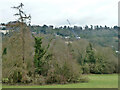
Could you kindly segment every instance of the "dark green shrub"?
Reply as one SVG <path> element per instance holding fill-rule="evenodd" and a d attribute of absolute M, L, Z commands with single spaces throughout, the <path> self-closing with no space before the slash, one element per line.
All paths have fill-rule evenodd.
<path fill-rule="evenodd" d="M 2 55 L 6 55 L 7 53 L 7 48 L 4 48 Z"/>
<path fill-rule="evenodd" d="M 51 60 L 52 54 L 47 53 L 48 49 L 50 45 L 48 44 L 47 48 L 46 49 L 42 47 L 42 38 L 40 37 L 34 37 L 35 41 L 35 47 L 34 45 L 35 49 L 34 61 L 35 69 L 35 73 L 36 71 L 39 75 L 43 75 L 46 76 L 49 68 L 49 60 Z"/>

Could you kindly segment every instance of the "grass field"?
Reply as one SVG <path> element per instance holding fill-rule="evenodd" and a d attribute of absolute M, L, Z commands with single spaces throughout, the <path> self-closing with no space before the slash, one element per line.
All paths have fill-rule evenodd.
<path fill-rule="evenodd" d="M 78 83 L 72 84 L 58 85 L 49 85 L 35 86 L 36 85 L 32 86 L 12 86 L 4 85 L 1 87 L 6 88 L 118 88 L 118 75 L 116 74 L 111 74 L 113 75 L 109 74 L 110 75 L 104 74 L 106 75 L 88 75 L 88 76 L 90 80 L 88 83 Z"/>

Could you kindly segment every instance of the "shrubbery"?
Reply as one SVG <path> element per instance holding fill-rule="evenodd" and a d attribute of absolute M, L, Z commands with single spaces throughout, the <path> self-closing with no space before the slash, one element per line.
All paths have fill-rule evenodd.
<path fill-rule="evenodd" d="M 97 54 L 93 48 L 91 44 L 89 44 L 89 45 L 86 49 L 86 53 L 85 58 L 80 59 L 82 60 L 84 64 L 82 66 L 84 75 L 85 74 L 90 74 L 88 73 L 99 74 L 111 74 L 117 72 L 117 62 L 116 64 L 114 60 L 109 61 L 111 60 L 106 60 L 109 59 L 107 55 L 106 56 L 102 55 L 101 57 L 101 55 L 97 55 Z M 102 54 L 105 52 L 101 52 Z M 80 60 L 79 62 L 81 62 Z"/>
<path fill-rule="evenodd" d="M 106 74 L 117 73 L 117 64 L 116 57 L 114 54 L 112 49 L 105 47 L 96 47 L 94 46 L 86 40 L 85 39 L 77 40 L 72 39 L 71 43 L 66 43 L 67 41 L 58 37 L 53 37 L 55 36 L 50 35 L 50 37 L 54 38 L 49 44 L 49 38 L 41 38 L 41 36 L 45 37 L 45 35 L 36 36 L 32 37 L 29 31 L 29 28 L 26 28 L 26 31 L 24 31 L 24 36 L 25 44 L 24 42 L 25 52 L 24 50 L 25 58 L 24 56 L 25 61 L 23 65 L 22 58 L 22 52 L 21 48 L 22 46 L 21 35 L 21 31 L 17 31 L 13 32 L 11 36 L 4 36 L 3 39 L 3 67 L 3 83 L 9 83 L 13 84 L 20 83 L 27 83 L 41 84 L 39 85 L 46 84 L 51 84 L 55 83 L 59 84 L 72 83 L 82 82 L 86 82 L 89 80 L 83 76 L 82 73 L 85 74 L 93 73 L 94 74 Z"/>
<path fill-rule="evenodd" d="M 93 30 L 87 27 L 89 26 L 85 26 L 85 30 L 82 30 L 82 28 L 74 27 L 75 31 L 76 32 L 81 35 L 82 38 L 87 38 L 85 39 L 76 40 L 73 35 L 71 31 L 72 27 L 66 27 L 57 28 L 53 29 L 53 26 L 49 27 L 45 25 L 42 27 L 36 27 L 35 31 L 32 30 L 34 30 L 34 26 L 30 27 L 32 32 L 37 32 L 37 37 L 33 35 L 34 39 L 32 36 L 27 24 L 26 24 L 24 19 L 29 19 L 29 21 L 31 17 L 26 15 L 21 9 L 23 5 L 22 4 L 15 9 L 19 9 L 19 14 L 16 15 L 20 15 L 20 21 L 18 21 L 14 22 L 14 25 L 10 25 L 13 23 L 11 22 L 7 24 L 11 24 L 5 26 L 12 26 L 10 27 L 5 27 L 11 29 L 10 33 L 3 36 L 3 53 L 2 51 L 3 65 L 2 69 L 3 73 L 3 77 L 2 82 L 4 83 L 11 84 L 15 84 L 19 83 L 24 84 L 28 84 L 33 83 L 38 85 L 51 84 L 60 84 L 71 83 L 84 82 L 88 82 L 89 79 L 83 76 L 82 73 L 85 74 L 93 73 L 94 74 L 106 74 L 117 73 L 118 67 L 116 57 L 112 49 L 105 47 L 104 47 L 108 45 L 111 40 L 113 41 L 115 40 L 115 44 L 117 40 L 113 38 L 109 39 L 107 38 L 111 35 L 107 34 L 103 34 L 103 33 L 104 32 L 108 32 L 113 36 L 115 37 L 116 35 L 116 31 L 109 32 L 109 31 L 110 29 L 106 27 L 107 31 L 102 31 L 104 30 L 103 28 L 101 33 L 100 28 L 95 28 L 97 29 Z M 93 46 L 91 43 L 87 42 L 89 41 L 95 44 L 95 46 L 99 46 L 99 45 L 103 46 L 103 47 L 98 48 L 100 49 L 93 48 Z M 41 38 L 41 34 L 39 32 L 45 33 L 43 35 L 43 36 L 47 35 L 47 39 Z M 61 37 L 61 36 L 65 37 L 66 36 L 71 36 L 71 38 L 67 40 L 66 39 Z M 48 42 L 50 37 L 52 37 L 53 41 L 49 43 Z M 21 17 L 22 13 L 26 17 Z M 102 36 L 104 36 L 105 37 L 101 39 Z M 54 33 L 56 35 L 51 35 Z M 12 30 L 15 29 L 15 31 Z M 106 41 L 103 40 L 105 39 Z M 115 47 L 114 50 L 116 49 Z"/>
<path fill-rule="evenodd" d="M 57 61 L 53 60 L 53 55 L 49 53 L 48 55 L 48 47 L 47 49 L 43 48 L 42 48 L 41 44 L 42 46 L 42 39 L 38 37 L 35 37 L 35 54 L 34 59 L 36 71 L 36 73 L 40 76 L 42 75 L 44 78 L 45 83 L 44 81 L 44 83 L 48 84 L 57 83 L 62 84 L 67 83 L 80 82 L 81 80 L 81 74 L 79 70 L 81 69 L 79 68 L 75 68 L 77 67 L 76 65 L 78 64 L 72 65 L 72 64 L 76 62 L 72 61 L 74 62 L 66 62 L 69 60 L 65 61 L 64 62 L 61 58 L 61 63 L 63 64 L 59 64 L 59 61 L 55 60 Z M 54 58 L 55 56 L 57 60 L 58 57 L 54 55 Z M 74 70 L 74 69 L 79 69 L 75 71 Z M 61 46 L 60 48 L 62 48 Z M 60 52 L 62 52 L 61 50 Z M 62 43 L 61 44 L 62 46 Z M 45 58 L 42 58 L 43 57 Z M 83 79 L 82 80 L 83 82 Z"/>

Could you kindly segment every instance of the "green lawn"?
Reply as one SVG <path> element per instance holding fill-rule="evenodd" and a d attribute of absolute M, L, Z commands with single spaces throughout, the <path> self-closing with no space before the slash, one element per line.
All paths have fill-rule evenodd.
<path fill-rule="evenodd" d="M 109 74 L 110 75 L 105 74 L 103 75 L 88 75 L 88 76 L 90 80 L 88 83 L 78 83 L 72 84 L 58 85 L 47 85 L 37 86 L 39 85 L 35 86 L 36 85 L 32 86 L 9 86 L 3 85 L 3 88 L 118 88 L 118 75 L 116 74 L 111 74 L 113 75 Z"/>

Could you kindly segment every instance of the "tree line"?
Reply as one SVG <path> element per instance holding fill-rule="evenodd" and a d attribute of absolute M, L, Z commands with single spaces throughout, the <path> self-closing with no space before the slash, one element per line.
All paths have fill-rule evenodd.
<path fill-rule="evenodd" d="M 41 27 L 41 30 L 39 26 L 34 27 L 28 24 L 22 20 L 18 21 L 20 22 L 16 21 L 13 26 L 13 23 L 9 24 L 9 28 L 15 29 L 13 30 L 15 31 L 10 33 L 12 34 L 6 35 L 3 38 L 3 49 L 2 56 L 3 62 L 2 73 L 3 77 L 2 82 L 6 84 L 33 84 L 37 85 L 50 84 L 62 84 L 71 83 L 84 82 L 88 82 L 89 80 L 88 78 L 83 75 L 86 74 L 109 74 L 118 73 L 117 56 L 110 47 L 102 47 L 98 45 L 94 45 L 94 44 L 89 42 L 87 39 L 75 40 L 71 40 L 71 44 L 69 41 L 66 45 L 67 40 L 58 37 L 54 37 L 53 33 L 59 33 L 60 29 L 55 28 L 54 30 L 52 26 L 51 25 L 51 29 L 47 29 L 50 27 L 45 26 Z M 61 34 L 70 34 L 72 33 L 65 32 Z M 37 32 L 39 34 L 30 34 L 33 32 Z M 62 31 L 66 31 L 65 27 Z M 22 7 L 23 5 L 22 4 L 18 7 Z M 73 29 L 71 28 L 69 27 L 69 29 Z M 44 33 L 39 33 L 42 32 Z M 45 34 L 48 33 L 50 34 Z"/>

